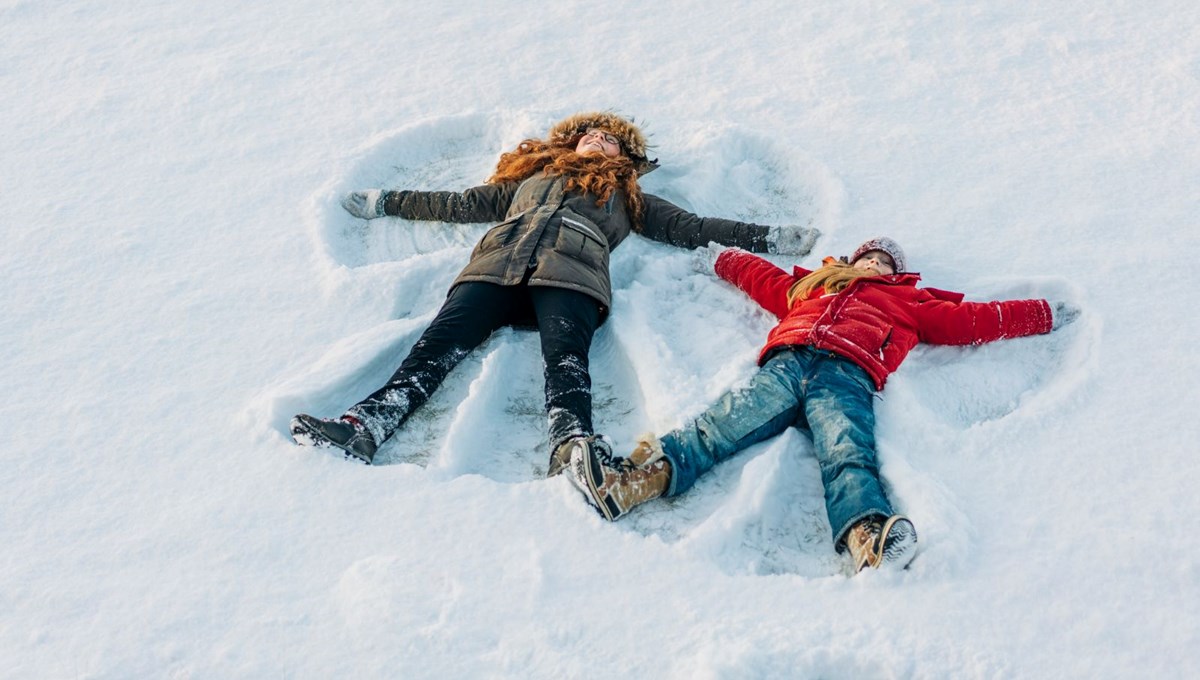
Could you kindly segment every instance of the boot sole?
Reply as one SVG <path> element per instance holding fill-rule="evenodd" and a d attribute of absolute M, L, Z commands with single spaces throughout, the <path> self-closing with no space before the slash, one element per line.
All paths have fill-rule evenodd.
<path fill-rule="evenodd" d="M 321 436 L 311 429 L 303 415 L 299 415 L 292 418 L 289 425 L 289 430 L 294 442 L 299 445 L 313 447 L 332 446 L 332 442 Z"/>
<path fill-rule="evenodd" d="M 591 505 L 608 521 L 614 521 L 623 514 L 621 510 L 608 494 L 602 494 L 599 487 L 603 480 L 603 470 L 588 446 L 579 457 L 578 467 L 583 468 L 577 471 L 583 479 L 586 486 L 583 490 L 588 497 Z M 572 464 L 577 457 L 572 455 Z M 577 448 L 587 445 L 579 444 Z"/>
<path fill-rule="evenodd" d="M 900 515 L 893 515 L 885 522 L 880 532 L 880 548 L 877 552 L 880 567 L 890 570 L 901 570 L 906 569 L 916 556 L 918 546 L 915 528 L 909 519 Z"/>
<path fill-rule="evenodd" d="M 289 429 L 295 444 L 317 448 L 333 448 L 342 451 L 345 460 L 361 463 L 365 465 L 372 465 L 371 461 L 364 458 L 324 436 L 306 421 L 308 417 L 302 414 L 295 417 L 291 420 Z"/>

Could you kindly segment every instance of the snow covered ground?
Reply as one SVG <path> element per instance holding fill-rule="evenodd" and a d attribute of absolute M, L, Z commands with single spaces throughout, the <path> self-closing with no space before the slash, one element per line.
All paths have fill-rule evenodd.
<path fill-rule="evenodd" d="M 630 676 L 694 678 L 1135 678 L 1200 676 L 1200 549 L 1197 484 L 1197 257 L 1200 250 L 1200 8 L 1185 0 L 984 2 L 580 2 L 120 3 L 5 0 L 0 6 L 0 349 L 0 676 L 8 678 L 592 677 L 625 668 Z M 846 576 L 832 551 L 811 444 L 793 430 L 718 468 L 685 497 L 652 503 L 616 525 L 603 522 L 562 477 L 545 481 L 539 359 L 535 335 L 503 330 L 470 358 L 369 469 L 290 444 L 284 425 L 297 410 L 332 416 L 384 380 L 430 318 L 484 226 L 353 220 L 335 202 L 344 190 L 377 186 L 460 190 L 484 180 L 500 152 L 571 112 L 611 107 L 644 123 L 663 165 L 644 186 L 701 214 L 817 226 L 826 234 L 806 266 L 881 233 L 898 238 L 929 286 L 966 291 L 972 299 L 1037 296 L 1076 302 L 1084 315 L 1060 333 L 974 348 L 920 348 L 892 379 L 878 407 L 882 462 L 897 506 L 915 520 L 924 550 L 907 573 Z M 593 347 L 597 424 L 622 446 L 641 430 L 671 428 L 747 377 L 771 320 L 736 289 L 691 271 L 686 252 L 632 237 L 614 255 L 615 310 Z"/>

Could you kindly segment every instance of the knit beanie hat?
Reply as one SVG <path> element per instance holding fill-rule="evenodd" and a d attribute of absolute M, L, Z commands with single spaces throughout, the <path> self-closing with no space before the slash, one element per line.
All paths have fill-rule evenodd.
<path fill-rule="evenodd" d="M 904 252 L 898 243 L 889 237 L 881 236 L 866 241 L 857 248 L 849 259 L 850 264 L 855 262 L 859 257 L 868 252 L 874 250 L 882 251 L 891 257 L 895 265 L 895 272 L 899 273 L 908 271 L 906 258 Z"/>
<path fill-rule="evenodd" d="M 550 130 L 547 141 L 558 143 L 566 143 L 574 136 L 581 135 L 591 128 L 597 128 L 611 133 L 619 139 L 622 150 L 637 166 L 639 174 L 644 174 L 658 167 L 657 159 L 649 160 L 646 155 L 648 148 L 647 140 L 642 132 L 632 121 L 608 111 L 577 113 L 555 124 Z"/>

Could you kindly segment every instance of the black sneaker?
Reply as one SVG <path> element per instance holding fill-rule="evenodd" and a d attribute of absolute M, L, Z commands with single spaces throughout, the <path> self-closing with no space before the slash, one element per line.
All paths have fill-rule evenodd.
<path fill-rule="evenodd" d="M 348 419 L 321 419 L 305 414 L 300 414 L 291 419 L 290 430 L 296 444 L 307 446 L 332 446 L 342 449 L 347 459 L 354 459 L 370 466 L 377 449 L 377 445 L 369 431 L 358 422 Z"/>

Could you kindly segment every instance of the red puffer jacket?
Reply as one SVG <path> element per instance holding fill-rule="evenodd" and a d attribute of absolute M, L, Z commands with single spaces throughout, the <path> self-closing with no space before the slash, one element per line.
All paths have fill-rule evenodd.
<path fill-rule="evenodd" d="M 774 349 L 788 346 L 809 345 L 836 353 L 855 362 L 870 374 L 879 390 L 918 342 L 953 345 L 979 344 L 1000 339 L 1047 333 L 1052 325 L 1051 306 L 1044 300 L 1019 300 L 981 303 L 963 302 L 963 294 L 916 287 L 920 275 L 913 273 L 866 277 L 852 281 L 840 294 L 827 295 L 820 289 L 788 309 L 785 295 L 793 283 L 811 272 L 797 266 L 791 275 L 763 259 L 744 251 L 733 249 L 724 251 L 714 263 L 717 275 L 739 287 L 763 307 L 782 320 L 770 333 L 758 359 L 761 366 Z"/>

